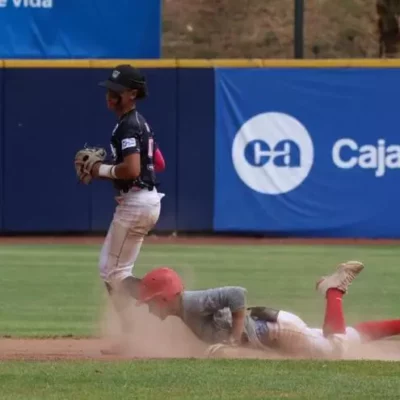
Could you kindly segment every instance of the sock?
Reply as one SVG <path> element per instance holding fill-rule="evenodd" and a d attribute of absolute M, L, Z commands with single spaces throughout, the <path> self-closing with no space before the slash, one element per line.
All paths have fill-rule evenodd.
<path fill-rule="evenodd" d="M 396 335 L 400 335 L 400 319 L 396 320 L 369 321 L 360 323 L 353 327 L 367 340 L 377 340 Z"/>
<path fill-rule="evenodd" d="M 138 299 L 139 291 L 139 287 L 141 280 L 140 278 L 132 277 L 134 276 L 129 276 L 122 281 L 122 289 L 132 297 L 137 300 Z"/>
<path fill-rule="evenodd" d="M 325 316 L 324 320 L 323 329 L 324 336 L 331 334 L 342 334 L 346 332 L 346 329 L 343 311 L 342 300 L 344 293 L 338 289 L 332 288 L 327 290 L 326 295 L 326 301 Z"/>
<path fill-rule="evenodd" d="M 134 318 L 132 314 L 132 305 L 134 304 L 133 299 L 138 299 L 138 292 L 139 286 L 141 279 L 130 276 L 117 283 L 112 286 L 106 282 L 106 287 L 111 298 L 114 307 L 119 317 L 121 325 L 122 333 L 128 334 L 132 332 L 135 323 Z"/>

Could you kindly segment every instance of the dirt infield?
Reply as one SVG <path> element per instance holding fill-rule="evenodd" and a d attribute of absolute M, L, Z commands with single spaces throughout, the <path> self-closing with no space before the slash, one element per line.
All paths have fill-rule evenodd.
<path fill-rule="evenodd" d="M 0 362 L 5 360 L 32 361 L 90 360 L 101 361 L 108 361 L 150 359 L 204 358 L 207 346 L 198 339 L 179 319 L 171 317 L 163 321 L 149 314 L 146 307 L 131 307 L 132 318 L 142 323 L 135 325 L 132 333 L 126 336 L 121 334 L 116 313 L 111 305 L 107 304 L 99 325 L 96 337 L 88 338 L 53 338 L 45 339 L 23 338 L 0 338 Z M 362 359 L 400 361 L 400 340 L 388 340 L 371 343 L 367 345 L 353 346 L 346 356 L 345 359 Z M 272 359 L 278 359 L 287 358 L 272 350 L 267 353 L 259 350 L 239 349 L 224 355 L 223 358 Z M 106 354 L 117 345 L 124 345 L 121 354 Z"/>
<path fill-rule="evenodd" d="M 400 239 L 364 239 L 342 238 L 268 238 L 224 236 L 181 236 L 175 235 L 165 236 L 151 235 L 146 238 L 146 244 L 194 245 L 400 245 Z M 0 245 L 23 244 L 29 244 L 33 245 L 38 244 L 55 244 L 101 245 L 104 239 L 104 236 L 85 236 L 0 236 Z"/>
<path fill-rule="evenodd" d="M 179 319 L 169 318 L 162 322 L 148 313 L 146 307 L 132 308 L 134 319 L 142 322 L 135 326 L 133 333 L 123 337 L 116 324 L 118 318 L 112 307 L 108 304 L 99 327 L 99 333 L 97 337 L 87 338 L 24 339 L 14 338 L 0 338 L 0 362 L 6 360 L 29 361 L 48 361 L 83 360 L 106 361 L 155 359 L 205 358 L 206 345 L 200 341 L 193 334 Z M 351 347 L 344 358 L 351 360 L 369 360 L 400 361 L 400 340 L 386 340 Z M 271 359 L 289 359 L 273 350 L 267 352 L 242 348 L 230 350 L 220 357 L 224 358 Z M 119 354 L 109 354 L 109 350 L 123 344 L 123 351 Z"/>
<path fill-rule="evenodd" d="M 45 361 L 82 360 L 115 361 L 120 360 L 176 358 L 202 358 L 205 356 L 198 352 L 192 354 L 184 353 L 169 354 L 156 353 L 146 356 L 142 354 L 135 355 L 131 353 L 127 353 L 122 355 L 107 355 L 102 353 L 102 350 L 110 348 L 111 342 L 103 339 L 0 339 L 0 361 L 12 360 L 25 361 Z M 400 341 L 394 341 L 387 340 L 378 344 L 364 345 L 356 349 L 352 349 L 345 358 L 349 360 L 369 360 L 400 361 Z M 249 350 L 245 350 L 236 356 L 226 358 L 278 359 L 286 358 L 272 353 L 268 355 L 257 351 Z"/>
<path fill-rule="evenodd" d="M 119 355 L 113 354 L 104 354 L 112 348 L 113 343 L 105 339 L 81 339 L 77 338 L 43 339 L 10 339 L 0 339 L 0 361 L 10 360 L 31 361 L 50 361 L 73 360 L 98 360 L 109 361 L 134 359 L 157 358 L 171 358 L 171 356 L 160 353 L 148 354 L 148 356 L 139 353 L 136 355 L 131 351 Z M 188 357 L 189 355 L 176 353 L 173 358 L 179 358 Z"/>
<path fill-rule="evenodd" d="M 112 359 L 112 356 L 105 356 L 101 354 L 100 350 L 105 344 L 103 340 L 89 339 L 0 339 L 0 360 L 65 360 L 72 359 L 76 360 L 81 359 Z"/>

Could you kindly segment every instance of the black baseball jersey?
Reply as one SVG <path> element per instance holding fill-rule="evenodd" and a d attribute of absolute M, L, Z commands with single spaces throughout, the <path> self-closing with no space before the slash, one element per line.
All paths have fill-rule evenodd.
<path fill-rule="evenodd" d="M 143 116 L 135 109 L 133 109 L 121 117 L 118 122 L 113 131 L 111 139 L 111 149 L 114 165 L 122 163 L 125 156 L 135 153 L 140 153 L 141 165 L 141 172 L 139 177 L 134 180 L 113 180 L 114 186 L 117 190 L 126 192 L 134 186 L 151 190 L 156 186 L 156 181 L 153 158 L 156 145 L 153 132 Z"/>

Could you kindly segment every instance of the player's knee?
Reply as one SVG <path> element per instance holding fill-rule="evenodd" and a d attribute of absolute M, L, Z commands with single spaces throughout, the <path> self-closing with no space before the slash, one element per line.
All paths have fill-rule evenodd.
<path fill-rule="evenodd" d="M 342 334 L 332 334 L 329 339 L 333 347 L 333 355 L 341 359 L 351 348 L 354 345 L 360 344 L 362 340 L 360 335 L 354 328 L 348 327 L 346 329 L 346 333 Z"/>
<path fill-rule="evenodd" d="M 348 341 L 352 344 L 358 344 L 362 343 L 363 339 L 359 332 L 354 328 L 350 327 L 347 327 L 346 330 L 346 336 Z"/>
<path fill-rule="evenodd" d="M 350 342 L 348 337 L 347 334 L 332 334 L 329 339 L 332 345 L 332 356 L 338 358 L 342 358 L 349 349 Z"/>

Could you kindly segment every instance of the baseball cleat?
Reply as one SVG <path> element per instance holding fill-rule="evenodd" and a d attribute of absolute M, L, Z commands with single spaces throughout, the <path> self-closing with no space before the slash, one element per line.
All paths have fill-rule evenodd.
<path fill-rule="evenodd" d="M 363 262 L 355 261 L 347 261 L 349 262 L 342 263 L 338 265 L 336 271 L 331 275 L 322 277 L 317 281 L 316 288 L 322 295 L 325 295 L 327 290 L 331 288 L 335 288 L 340 290 L 344 293 L 347 293 L 348 288 L 354 279 L 364 268 Z"/>

